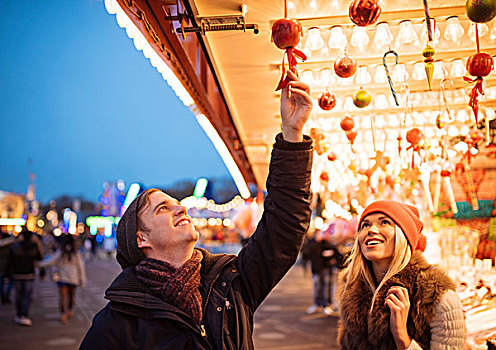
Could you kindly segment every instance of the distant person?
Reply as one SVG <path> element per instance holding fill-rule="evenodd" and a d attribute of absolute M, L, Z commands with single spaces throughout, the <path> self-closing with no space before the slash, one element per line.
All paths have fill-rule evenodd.
<path fill-rule="evenodd" d="M 10 246 L 17 241 L 14 237 L 7 233 L 1 233 L 0 240 L 0 298 L 2 304 L 11 304 L 10 296 L 10 292 L 13 286 L 13 282 L 10 274 L 7 268 Z"/>
<path fill-rule="evenodd" d="M 295 262 L 310 221 L 312 152 L 312 140 L 302 134 L 303 127 L 310 114 L 312 102 L 307 85 L 299 81 L 295 74 L 289 73 L 291 87 L 283 89 L 281 100 L 282 134 L 277 135 L 267 180 L 268 194 L 263 215 L 255 231 L 238 255 L 214 255 L 202 249 L 194 249 L 199 236 L 185 208 L 175 199 L 156 189 L 150 189 L 142 193 L 131 203 L 118 224 L 117 233 L 118 248 L 117 259 L 123 270 L 105 293 L 110 302 L 96 316 L 80 347 L 86 349 L 254 349 L 252 336 L 254 313 L 262 302 Z"/>
<path fill-rule="evenodd" d="M 57 267 L 54 273 L 54 281 L 57 283 L 59 291 L 59 302 L 61 315 L 60 319 L 62 323 L 66 323 L 67 319 L 73 318 L 73 310 L 75 303 L 75 293 L 78 286 L 85 288 L 86 284 L 86 272 L 84 262 L 73 235 L 70 234 L 63 237 L 61 241 L 60 249 L 55 252 L 48 260 L 42 261 L 39 265 L 43 267 L 53 266 Z"/>
<path fill-rule="evenodd" d="M 10 247 L 8 262 L 8 269 L 14 281 L 15 291 L 15 297 L 16 315 L 14 320 L 17 324 L 25 326 L 32 326 L 32 321 L 29 317 L 29 312 L 35 276 L 35 262 L 42 259 L 42 255 L 38 244 L 33 239 L 33 232 L 25 230 L 20 233 L 21 240 Z"/>
<path fill-rule="evenodd" d="M 331 298 L 330 294 L 331 288 L 330 284 L 331 270 L 331 259 L 335 253 L 335 248 L 329 241 L 325 239 L 325 233 L 321 230 L 315 230 L 314 237 L 306 242 L 302 250 L 303 259 L 310 262 L 312 275 L 313 289 L 313 303 L 306 310 L 307 314 L 312 314 L 320 309 L 325 314 L 329 316 L 337 315 L 336 311 L 331 308 Z"/>
<path fill-rule="evenodd" d="M 381 200 L 368 205 L 363 212 L 358 223 L 358 231 L 353 248 L 347 262 L 347 266 L 343 273 L 339 290 L 340 322 L 337 341 L 342 349 L 357 349 L 460 350 L 465 349 L 465 335 L 466 331 L 463 308 L 452 281 L 440 268 L 429 264 L 422 255 L 426 245 L 426 238 L 422 234 L 423 225 L 416 207 L 389 200 Z"/>

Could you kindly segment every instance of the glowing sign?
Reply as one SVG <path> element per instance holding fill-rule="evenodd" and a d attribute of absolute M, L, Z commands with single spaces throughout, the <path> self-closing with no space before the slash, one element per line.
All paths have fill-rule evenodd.
<path fill-rule="evenodd" d="M 0 226 L 4 226 L 17 225 L 21 226 L 25 225 L 26 221 L 26 219 L 22 218 L 0 218 Z"/>
<path fill-rule="evenodd" d="M 199 178 L 197 181 L 194 191 L 193 196 L 197 198 L 199 198 L 203 197 L 208 184 L 208 180 L 205 178 Z"/>

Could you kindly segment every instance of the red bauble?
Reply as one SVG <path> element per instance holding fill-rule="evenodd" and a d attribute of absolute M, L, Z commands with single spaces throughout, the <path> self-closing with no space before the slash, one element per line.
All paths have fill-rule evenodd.
<path fill-rule="evenodd" d="M 449 177 L 451 173 L 449 170 L 441 170 L 440 175 L 443 177 Z"/>
<path fill-rule="evenodd" d="M 489 54 L 485 53 L 476 53 L 468 58 L 466 66 L 467 70 L 470 75 L 480 77 L 484 77 L 490 74 L 490 73 L 493 68 L 493 63 L 494 65 L 493 59 Z"/>
<path fill-rule="evenodd" d="M 340 127 L 341 127 L 343 131 L 347 132 L 352 130 L 354 126 L 354 121 L 351 117 L 347 116 L 343 118 L 340 123 Z"/>
<path fill-rule="evenodd" d="M 320 175 L 320 177 L 321 181 L 326 182 L 330 181 L 329 180 L 329 176 L 327 172 L 322 172 Z"/>
<path fill-rule="evenodd" d="M 357 132 L 352 130 L 353 131 L 350 131 L 346 132 L 347 139 L 349 140 L 352 145 L 357 135 Z"/>
<path fill-rule="evenodd" d="M 370 25 L 376 23 L 381 13 L 381 8 L 378 0 L 355 0 L 350 4 L 349 11 L 349 16 L 352 21 L 357 25 L 362 27 Z"/>
<path fill-rule="evenodd" d="M 333 152 L 329 153 L 327 156 L 328 160 L 333 162 L 334 161 L 337 159 L 337 155 Z"/>
<path fill-rule="evenodd" d="M 349 78 L 349 77 L 353 76 L 357 69 L 357 63 L 355 59 L 347 54 L 348 53 L 344 53 L 344 55 L 336 60 L 334 63 L 334 68 L 336 75 L 337 75 L 342 78 Z"/>
<path fill-rule="evenodd" d="M 273 24 L 272 29 L 272 39 L 275 45 L 280 49 L 284 50 L 288 48 L 292 48 L 297 46 L 303 33 L 302 30 L 302 26 L 297 20 L 291 19 L 279 19 Z"/>
<path fill-rule="evenodd" d="M 423 135 L 421 131 L 417 128 L 412 128 L 414 129 L 409 130 L 406 135 L 406 140 L 413 145 L 417 145 L 423 137 Z"/>
<path fill-rule="evenodd" d="M 336 103 L 336 98 L 335 94 L 328 91 L 326 91 L 320 95 L 318 99 L 318 103 L 321 109 L 327 111 L 331 110 L 335 107 Z"/>

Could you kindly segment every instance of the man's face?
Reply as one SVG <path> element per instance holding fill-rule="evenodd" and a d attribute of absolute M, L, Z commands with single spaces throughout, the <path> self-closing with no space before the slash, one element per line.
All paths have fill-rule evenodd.
<path fill-rule="evenodd" d="M 158 191 L 149 195 L 150 205 L 145 208 L 140 217 L 145 226 L 149 231 L 146 232 L 138 231 L 138 246 L 141 248 L 149 248 L 152 252 L 161 254 L 172 255 L 176 249 L 181 249 L 192 245 L 198 240 L 199 236 L 192 223 L 192 219 L 187 214 L 186 208 L 180 205 L 177 200 L 162 192 Z"/>

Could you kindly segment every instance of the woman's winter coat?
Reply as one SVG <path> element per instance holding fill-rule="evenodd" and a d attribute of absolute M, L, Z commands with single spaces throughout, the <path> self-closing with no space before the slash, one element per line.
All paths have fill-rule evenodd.
<path fill-rule="evenodd" d="M 84 262 L 81 254 L 78 250 L 70 256 L 62 254 L 60 250 L 57 250 L 50 258 L 39 263 L 40 267 L 56 266 L 56 271 L 54 271 L 58 277 L 56 282 L 60 282 L 82 287 L 86 287 L 86 272 Z"/>
<path fill-rule="evenodd" d="M 111 301 L 95 317 L 92 325 L 79 349 L 253 349 L 253 314 L 270 292 L 295 262 L 310 221 L 311 209 L 310 177 L 312 166 L 311 140 L 307 137 L 305 142 L 292 144 L 285 141 L 279 135 L 273 150 L 267 184 L 268 194 L 266 198 L 263 216 L 255 232 L 238 255 L 214 255 L 202 250 L 204 256 L 201 265 L 201 280 L 200 291 L 203 303 L 202 325 L 198 326 L 185 312 L 150 294 L 142 283 L 137 279 L 134 266 L 126 267 L 106 292 L 105 297 Z"/>
<path fill-rule="evenodd" d="M 408 290 L 410 301 L 410 311 L 407 323 L 408 333 L 412 340 L 409 349 L 464 349 L 465 327 L 464 316 L 461 303 L 454 291 L 454 284 L 445 273 L 438 268 L 427 263 L 419 251 L 413 253 L 411 260 L 405 268 L 386 282 L 379 292 L 375 301 L 373 311 L 369 313 L 373 295 L 363 277 L 349 283 L 347 289 L 343 291 L 344 283 L 342 279 L 338 294 L 340 299 L 340 325 L 338 333 L 338 341 L 342 349 L 364 350 L 369 349 L 385 350 L 397 349 L 390 329 L 390 312 L 388 307 L 384 305 L 387 291 L 393 286 L 401 286 Z"/>

